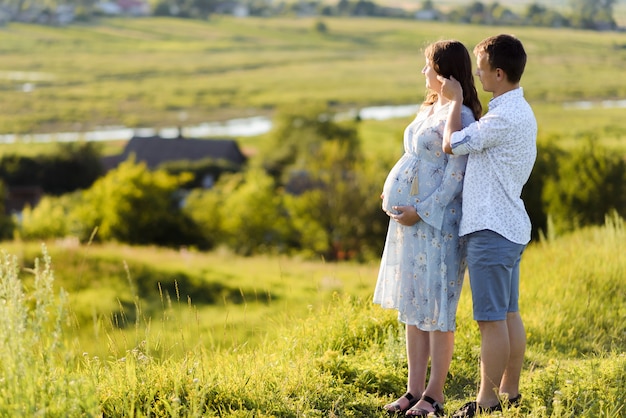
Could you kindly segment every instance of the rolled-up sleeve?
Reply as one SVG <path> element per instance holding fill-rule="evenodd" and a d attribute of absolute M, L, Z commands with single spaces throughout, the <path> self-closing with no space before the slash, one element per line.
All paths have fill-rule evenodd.
<path fill-rule="evenodd" d="M 451 149 L 454 155 L 464 155 L 481 152 L 485 149 L 497 145 L 500 139 L 507 136 L 502 134 L 509 128 L 510 124 L 505 121 L 502 117 L 487 114 L 480 119 L 461 130 L 453 133 L 450 138 Z M 490 135 L 483 135 L 482 132 L 488 132 Z"/>
<path fill-rule="evenodd" d="M 455 155 L 466 155 L 470 153 L 470 149 L 468 146 L 468 142 L 472 139 L 469 133 L 465 132 L 467 128 L 456 132 L 451 135 L 451 143 L 452 153 Z"/>

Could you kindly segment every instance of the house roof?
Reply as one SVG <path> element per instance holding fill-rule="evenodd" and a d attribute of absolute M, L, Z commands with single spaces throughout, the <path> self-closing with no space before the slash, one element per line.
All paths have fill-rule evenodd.
<path fill-rule="evenodd" d="M 181 160 L 194 161 L 210 158 L 216 160 L 226 160 L 238 165 L 244 163 L 246 159 L 235 141 L 228 139 L 201 139 L 180 137 L 176 138 L 163 138 L 159 136 L 142 137 L 134 136 L 128 142 L 122 154 L 111 157 L 103 161 L 106 168 L 112 168 L 121 162 L 127 160 L 130 155 L 134 154 L 136 161 L 144 162 L 151 169 L 156 169 L 161 163 Z"/>

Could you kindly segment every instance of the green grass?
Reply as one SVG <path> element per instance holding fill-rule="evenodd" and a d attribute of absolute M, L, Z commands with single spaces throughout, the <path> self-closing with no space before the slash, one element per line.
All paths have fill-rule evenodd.
<path fill-rule="evenodd" d="M 80 336 L 85 350 L 96 355 L 105 356 L 113 346 L 116 352 L 123 352 L 128 345 L 134 345 L 143 338 L 143 332 L 137 333 L 135 321 L 161 329 L 168 339 L 190 341 L 192 345 L 199 342 L 217 348 L 253 343 L 263 339 L 267 323 L 280 323 L 290 316 L 301 317 L 324 306 L 336 293 L 363 297 L 371 291 L 370 279 L 374 276 L 376 266 L 372 264 L 357 265 L 315 262 L 283 257 L 263 257 L 247 258 L 224 252 L 202 253 L 182 250 L 176 251 L 156 247 L 96 246 L 79 246 L 49 243 L 47 248 L 56 265 L 64 267 L 56 271 L 56 283 L 70 293 L 73 316 L 77 324 L 76 335 Z M 2 243 L 3 248 L 28 264 L 41 252 L 39 243 Z M 170 354 L 168 350 L 177 346 L 161 345 L 164 355 Z"/>
<path fill-rule="evenodd" d="M 378 265 L 334 264 L 268 257 L 240 258 L 224 253 L 189 253 L 164 249 L 105 246 L 72 247 L 51 242 L 44 260 L 33 265 L 33 257 L 42 258 L 34 245 L 2 244 L 2 249 L 32 268 L 20 270 L 17 260 L 6 258 L 2 270 L 2 316 L 6 323 L 0 330 L 3 341 L 2 410 L 24 415 L 42 408 L 57 416 L 90 416 L 101 410 L 105 416 L 354 417 L 383 417 L 380 406 L 404 391 L 406 368 L 403 335 L 394 310 L 384 310 L 370 302 Z M 530 244 L 523 259 L 520 303 L 529 339 L 521 385 L 524 401 L 522 407 L 503 412 L 505 417 L 620 417 L 626 409 L 626 363 L 625 284 L 626 259 L 615 256 L 626 251 L 626 225 L 622 219 L 608 219 L 605 226 L 582 229 L 566 236 Z M 157 287 L 156 278 L 181 277 L 205 270 L 220 278 L 223 288 L 240 286 L 247 302 L 219 305 L 196 303 L 171 295 L 149 316 L 140 306 L 148 303 L 147 294 L 134 293 L 137 316 L 120 329 L 102 317 L 98 324 L 78 325 L 76 317 L 108 297 L 124 299 L 124 285 L 142 287 L 132 276 L 143 263 L 153 267 L 153 287 Z M 474 395 L 478 379 L 479 333 L 471 315 L 470 289 L 465 285 L 459 306 L 455 353 L 446 387 L 447 410 L 452 410 Z M 69 287 L 67 299 L 59 287 Z"/>
<path fill-rule="evenodd" d="M 271 113 L 279 106 L 295 106 L 304 101 L 323 101 L 344 108 L 383 104 L 417 103 L 423 97 L 422 48 L 428 43 L 441 38 L 459 38 L 470 48 L 484 37 L 500 32 L 513 32 L 524 41 L 530 57 L 524 83 L 528 97 L 534 103 L 559 105 L 564 101 L 619 98 L 626 94 L 626 88 L 619 77 L 626 52 L 626 34 L 522 27 L 509 28 L 383 19 L 323 18 L 329 29 L 326 35 L 314 32 L 315 18 L 238 19 L 219 16 L 206 22 L 163 18 L 133 19 L 107 19 L 98 24 L 60 28 L 12 24 L 0 32 L 0 52 L 4 58 L 0 64 L 0 88 L 4 91 L 0 101 L 0 132 L 30 133 L 51 131 L 86 130 L 105 125 L 148 126 L 153 127 L 178 125 L 181 110 L 187 112 L 186 124 Z M 35 84 L 31 93 L 22 92 L 25 82 Z M 25 75 L 21 79 L 9 75 L 17 71 Z M 28 76 L 43 74 L 38 80 L 28 80 Z"/>

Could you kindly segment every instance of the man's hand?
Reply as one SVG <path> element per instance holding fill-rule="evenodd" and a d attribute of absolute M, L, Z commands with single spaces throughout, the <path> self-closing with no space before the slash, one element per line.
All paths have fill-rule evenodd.
<path fill-rule="evenodd" d="M 412 226 L 421 220 L 421 218 L 414 207 L 406 205 L 408 206 L 393 206 L 392 209 L 399 213 L 393 214 L 390 217 L 402 225 L 407 226 Z"/>

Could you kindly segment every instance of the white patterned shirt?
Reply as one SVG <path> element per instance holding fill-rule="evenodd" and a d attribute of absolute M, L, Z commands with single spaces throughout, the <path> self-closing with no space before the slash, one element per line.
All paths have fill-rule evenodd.
<path fill-rule="evenodd" d="M 521 197 L 522 188 L 530 176 L 536 157 L 537 123 L 533 112 L 523 95 L 521 87 L 492 99 L 489 104 L 489 110 L 482 118 L 463 129 L 452 134 L 451 143 L 453 154 L 458 155 L 469 154 L 463 188 L 462 217 L 460 227 L 460 236 L 486 229 L 496 232 L 514 243 L 526 244 L 530 241 L 531 224 Z"/>

